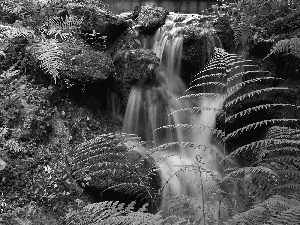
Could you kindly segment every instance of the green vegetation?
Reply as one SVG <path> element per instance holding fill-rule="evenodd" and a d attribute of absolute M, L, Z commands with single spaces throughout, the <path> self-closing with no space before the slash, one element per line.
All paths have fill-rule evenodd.
<path fill-rule="evenodd" d="M 192 224 L 187 217 L 174 215 L 163 217 L 161 212 L 152 215 L 150 211 L 156 212 L 161 194 L 156 175 L 157 170 L 148 156 L 129 155 L 126 145 L 129 140 L 135 140 L 138 145 L 147 145 L 134 136 L 116 133 L 120 125 L 112 122 L 105 114 L 106 96 L 99 100 L 86 90 L 87 86 L 106 79 L 116 72 L 109 52 L 115 48 L 113 39 L 117 39 L 118 31 L 125 32 L 129 25 L 124 19 L 107 12 L 104 4 L 98 1 L 56 0 L 3 0 L 0 4 L 0 116 L 0 224 Z M 214 193 L 227 208 L 228 218 L 220 218 L 212 224 L 300 224 L 300 172 L 299 148 L 300 144 L 299 108 L 300 104 L 299 74 L 300 42 L 300 2 L 291 0 L 241 0 L 214 10 L 220 21 L 228 22 L 234 46 L 230 53 L 217 48 L 210 62 L 195 76 L 190 89 L 195 89 L 212 83 L 199 83 L 205 76 L 244 77 L 235 87 L 228 88 L 229 80 L 217 84 L 224 91 L 226 98 L 223 108 L 219 110 L 217 128 L 198 127 L 193 125 L 177 125 L 176 128 L 189 129 L 211 129 L 227 152 L 218 159 L 224 176 L 216 178 L 220 188 Z M 85 193 L 87 185 L 103 192 L 113 191 L 127 197 L 118 199 L 114 202 L 108 201 L 100 194 L 93 199 Z M 176 145 L 201 148 L 194 143 L 172 142 L 158 147 L 152 150 L 157 151 Z M 226 163 L 232 158 L 241 162 L 245 166 L 230 171 L 226 171 Z M 156 26 L 147 16 L 147 24 L 139 23 L 152 31 Z M 207 110 L 217 110 L 212 108 L 188 108 L 187 111 L 197 112 Z M 165 14 L 159 21 L 165 19 L 167 12 L 149 7 L 141 11 L 161 11 Z M 204 217 L 200 223 L 210 224 L 203 204 Z M 200 159 L 193 169 L 203 173 Z M 181 96 L 187 98 L 203 97 L 203 93 Z M 238 87 L 244 87 L 232 95 L 228 94 Z M 95 10 L 90 14 L 84 12 L 86 8 Z M 175 127 L 167 126 L 158 129 L 171 129 Z M 216 93 L 210 93 L 214 97 L 221 97 Z M 92 94 L 105 95 L 100 91 Z M 132 15 L 140 20 L 144 17 Z M 258 51 L 268 49 L 263 54 Z M 252 69 L 239 70 L 240 67 Z M 86 67 L 93 64 L 93 69 Z M 279 62 L 286 66 L 280 67 Z M 95 203 L 95 198 L 101 202 Z"/>

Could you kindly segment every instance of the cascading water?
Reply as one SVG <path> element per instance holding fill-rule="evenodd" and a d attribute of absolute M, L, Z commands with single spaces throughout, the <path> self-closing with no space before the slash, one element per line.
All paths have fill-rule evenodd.
<path fill-rule="evenodd" d="M 179 127 L 173 127 L 173 129 L 161 128 L 164 126 L 180 124 L 190 124 L 202 127 L 215 127 L 217 110 L 202 110 L 201 113 L 193 113 L 186 111 L 179 111 L 185 108 L 191 108 L 196 106 L 220 109 L 225 98 L 212 99 L 204 98 L 199 100 L 183 98 L 179 98 L 185 91 L 186 87 L 180 76 L 181 57 L 183 45 L 183 37 L 180 32 L 186 28 L 186 23 L 178 24 L 169 19 L 165 25 L 157 31 L 152 40 L 146 46 L 151 48 L 157 55 L 161 59 L 159 68 L 157 68 L 155 77 L 150 81 L 142 81 L 132 88 L 129 99 L 124 120 L 123 132 L 136 134 L 144 141 L 149 141 L 154 144 L 145 147 L 133 149 L 143 155 L 150 154 L 158 166 L 163 188 L 161 208 L 163 211 L 164 216 L 173 215 L 177 215 L 190 218 L 202 224 L 205 219 L 205 224 L 216 224 L 216 219 L 224 216 L 225 212 L 220 212 L 221 205 L 218 199 L 213 197 L 217 187 L 213 177 L 219 175 L 214 152 L 219 152 L 219 148 L 212 143 L 213 135 L 211 129 L 203 129 L 201 132 L 184 130 Z M 215 42 L 211 41 L 210 45 L 211 49 L 207 52 L 212 52 L 215 46 Z M 184 146 L 184 143 L 195 143 L 196 148 L 188 144 Z M 216 90 L 206 90 L 206 92 L 212 92 Z M 167 146 L 166 143 L 173 143 Z"/>

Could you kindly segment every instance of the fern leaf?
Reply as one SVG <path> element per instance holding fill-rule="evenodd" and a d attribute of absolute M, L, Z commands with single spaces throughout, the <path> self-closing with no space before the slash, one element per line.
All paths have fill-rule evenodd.
<path fill-rule="evenodd" d="M 38 43 L 38 48 L 36 52 L 38 54 L 38 58 L 41 62 L 41 67 L 46 70 L 46 72 L 50 74 L 53 78 L 56 84 L 57 77 L 58 79 L 59 77 L 59 72 L 60 70 L 64 65 L 62 58 L 63 51 L 61 49 L 58 43 L 54 40 L 48 40 L 50 41 L 43 42 L 39 44 Z"/>
<path fill-rule="evenodd" d="M 238 129 L 233 132 L 230 133 L 226 135 L 225 140 L 225 141 L 231 138 L 235 137 L 248 130 L 257 128 L 259 126 L 266 125 L 270 123 L 283 122 L 295 122 L 300 121 L 297 119 L 271 119 L 269 120 L 265 120 L 250 124 Z"/>
<path fill-rule="evenodd" d="M 300 224 L 300 206 L 296 206 L 282 212 L 281 213 L 274 216 L 268 220 L 267 224 L 278 225 L 295 224 Z"/>
<path fill-rule="evenodd" d="M 267 174 L 268 178 L 269 176 L 271 177 L 275 176 L 278 177 L 277 173 L 271 169 L 267 167 L 263 166 L 258 166 L 254 167 L 244 167 L 236 170 L 232 172 L 225 176 L 228 177 L 235 177 L 241 175 L 252 173 L 259 174 L 257 173 L 262 173 Z M 225 177 L 224 179 L 226 179 Z"/>
<path fill-rule="evenodd" d="M 190 111 L 194 113 L 198 113 L 202 111 L 212 111 L 222 113 L 223 113 L 225 112 L 221 109 L 209 107 L 191 107 L 189 108 L 185 108 L 177 110 L 173 112 L 168 115 L 169 116 L 182 111 Z"/>
<path fill-rule="evenodd" d="M 282 80 L 281 78 L 269 77 L 262 77 L 258 78 L 255 78 L 248 80 L 242 82 L 235 85 L 227 90 L 228 93 L 230 93 L 235 90 L 239 89 L 239 88 L 244 86 L 248 84 L 254 83 L 266 80 Z"/>
<path fill-rule="evenodd" d="M 81 27 L 83 20 L 83 18 L 80 19 L 75 16 L 71 16 L 73 15 L 63 18 L 61 17 L 54 17 L 49 19 L 48 24 L 48 28 L 47 35 L 54 35 L 55 39 L 57 39 L 57 37 L 59 34 L 62 40 L 67 40 L 71 34 L 72 32 L 76 31 Z"/>
<path fill-rule="evenodd" d="M 185 124 L 177 124 L 173 125 L 168 125 L 157 128 L 151 133 L 153 133 L 158 130 L 163 129 L 174 129 L 179 128 L 185 130 L 196 130 L 201 129 L 203 131 L 208 129 L 212 131 L 213 134 L 222 139 L 224 136 L 224 132 L 221 130 L 216 129 L 211 127 L 201 125 Z"/>
<path fill-rule="evenodd" d="M 282 104 L 279 103 L 275 104 L 268 104 L 260 105 L 253 107 L 247 109 L 233 115 L 226 118 L 225 122 L 230 122 L 228 121 L 233 120 L 246 115 L 252 113 L 253 111 L 256 112 L 260 110 L 267 109 L 271 107 L 278 106 L 286 107 L 287 106 L 298 108 L 300 109 L 300 106 L 289 104 Z"/>
<path fill-rule="evenodd" d="M 225 157 L 224 158 L 225 161 L 229 160 L 229 158 L 233 157 L 241 153 L 241 152 L 251 150 L 257 148 L 269 146 L 271 144 L 296 144 L 294 145 L 300 144 L 300 141 L 287 139 L 276 139 L 270 138 L 272 139 L 266 139 L 253 142 L 252 142 L 249 144 L 244 145 L 238 148 Z"/>
<path fill-rule="evenodd" d="M 198 97 L 202 98 L 204 97 L 207 98 L 220 98 L 221 96 L 220 94 L 216 93 L 199 93 L 195 94 L 192 94 L 184 95 L 174 100 L 178 100 L 186 98 L 200 98 Z"/>
<path fill-rule="evenodd" d="M 243 95 L 237 97 L 230 101 L 229 101 L 225 104 L 225 108 L 227 108 L 240 102 L 247 98 L 255 97 L 253 96 L 256 95 L 260 94 L 264 92 L 275 91 L 283 90 L 287 90 L 290 88 L 284 87 L 269 87 L 271 88 L 266 88 L 253 91 L 247 93 Z"/>

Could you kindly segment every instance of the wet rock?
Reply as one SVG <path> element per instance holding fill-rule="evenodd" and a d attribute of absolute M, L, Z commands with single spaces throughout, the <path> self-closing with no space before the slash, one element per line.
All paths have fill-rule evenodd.
<path fill-rule="evenodd" d="M 113 59 L 116 70 L 116 74 L 114 75 L 114 79 L 116 82 L 116 84 L 119 88 L 121 96 L 126 99 L 129 97 L 130 90 L 133 84 L 138 81 L 144 78 L 152 76 L 152 69 L 157 66 L 158 66 L 159 62 L 158 58 L 152 51 L 143 49 L 136 49 L 134 50 L 122 50 L 116 53 Z"/>
<path fill-rule="evenodd" d="M 99 37 L 106 37 L 105 39 L 108 45 L 112 43 L 127 29 L 128 25 L 125 19 L 121 16 L 117 16 L 106 10 L 102 8 L 87 4 L 75 3 L 69 3 L 65 7 L 70 15 L 74 15 L 80 18 L 83 18 L 83 24 L 81 27 L 81 31 L 86 39 L 88 39 L 89 35 L 92 35 L 93 37 L 92 41 L 97 41 L 102 42 L 100 41 L 104 40 Z"/>
<path fill-rule="evenodd" d="M 192 77 L 198 73 L 208 62 L 213 53 L 214 47 L 220 47 L 221 44 L 216 34 L 213 33 L 212 30 L 200 27 L 192 26 L 184 30 L 183 52 L 182 53 L 182 62 L 181 75 L 187 84 L 188 84 L 192 81 Z"/>
<path fill-rule="evenodd" d="M 148 35 L 152 34 L 160 27 L 165 24 L 165 21 L 169 12 L 165 10 L 160 7 L 153 6 L 151 5 L 146 5 L 148 6 L 136 7 L 134 12 L 133 14 L 135 19 L 136 16 L 137 25 L 138 23 L 140 33 L 143 34 L 148 34 Z"/>
<path fill-rule="evenodd" d="M 62 43 L 54 42 L 46 42 L 36 43 L 29 49 L 29 53 L 32 57 L 33 61 L 36 62 L 39 67 L 55 69 L 57 65 L 54 63 L 60 62 L 62 64 L 58 70 L 59 74 L 59 78 L 64 79 L 71 79 L 76 81 L 85 82 L 92 82 L 105 79 L 109 76 L 113 74 L 115 71 L 111 57 L 106 53 L 100 51 L 96 51 L 82 41 L 77 39 L 73 39 Z M 57 56 L 56 60 L 53 56 L 52 60 L 43 59 L 45 60 L 43 61 L 40 60 L 41 51 L 47 51 L 48 46 L 51 46 L 56 48 Z M 49 69 L 51 75 L 53 75 Z M 49 58 L 51 57 L 49 53 Z M 48 67 L 45 65 L 48 64 Z"/>

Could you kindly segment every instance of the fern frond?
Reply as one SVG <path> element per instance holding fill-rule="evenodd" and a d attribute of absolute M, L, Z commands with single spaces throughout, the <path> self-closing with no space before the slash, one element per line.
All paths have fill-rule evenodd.
<path fill-rule="evenodd" d="M 197 81 L 211 78 L 215 78 L 216 77 L 220 79 L 220 78 L 225 77 L 228 75 L 225 73 L 216 73 L 207 75 L 203 75 L 201 74 L 205 71 L 201 71 L 195 75 L 194 76 L 194 77 L 199 76 L 198 78 L 194 78 L 189 85 L 189 86 L 193 83 Z"/>
<path fill-rule="evenodd" d="M 263 207 L 256 207 L 253 209 L 251 209 L 245 212 L 237 214 L 223 224 L 228 225 L 238 225 L 245 224 L 250 225 L 249 221 L 250 222 L 251 220 L 251 224 L 262 224 L 262 223 L 268 215 L 268 210 Z"/>
<path fill-rule="evenodd" d="M 229 101 L 225 104 L 225 108 L 227 108 L 240 102 L 247 98 L 255 97 L 253 96 L 256 95 L 264 93 L 262 92 L 276 91 L 283 90 L 287 90 L 290 88 L 286 87 L 269 87 L 271 88 L 266 88 L 253 91 L 247 93 L 237 97 L 230 101 Z"/>
<path fill-rule="evenodd" d="M 56 84 L 57 77 L 58 79 L 59 77 L 59 72 L 60 70 L 64 65 L 62 58 L 63 52 L 58 43 L 54 40 L 48 40 L 38 44 L 37 47 L 36 53 L 38 54 L 38 59 L 41 63 L 41 67 L 48 73 L 52 76 Z"/>
<path fill-rule="evenodd" d="M 188 98 L 200 98 L 198 97 L 202 98 L 204 97 L 207 98 L 220 98 L 221 96 L 220 94 L 216 93 L 199 93 L 195 94 L 192 94 L 184 95 L 174 100 L 178 100 Z M 223 98 L 225 98 L 224 96 Z"/>
<path fill-rule="evenodd" d="M 190 87 L 185 91 L 188 91 L 194 88 L 198 87 L 209 86 L 211 85 L 221 87 L 226 87 L 227 85 L 226 83 L 218 82 L 204 82 L 206 83 L 197 84 Z"/>
<path fill-rule="evenodd" d="M 238 148 L 232 152 L 228 155 L 224 157 L 225 162 L 226 161 L 230 159 L 229 158 L 233 157 L 241 153 L 241 152 L 259 148 L 268 146 L 271 144 L 286 144 L 295 145 L 300 144 L 300 142 L 299 140 L 281 139 L 276 139 L 270 138 L 272 139 L 265 139 L 253 142 L 252 142 L 249 144 L 244 145 Z"/>
<path fill-rule="evenodd" d="M 72 33 L 72 32 L 76 32 L 81 26 L 83 21 L 83 18 L 80 18 L 80 19 L 75 16 L 71 15 L 64 18 L 60 17 L 56 17 L 50 18 L 48 22 L 48 26 L 47 35 L 54 35 L 55 39 L 56 39 L 59 34 L 62 40 L 67 40 Z"/>
<path fill-rule="evenodd" d="M 158 130 L 163 129 L 174 129 L 179 128 L 185 130 L 197 130 L 201 129 L 203 131 L 209 129 L 207 130 L 211 130 L 212 133 L 221 139 L 223 139 L 225 134 L 224 133 L 222 130 L 220 130 L 207 126 L 202 125 L 184 124 L 177 124 L 173 125 L 168 125 L 157 128 L 151 133 L 153 133 Z"/>
<path fill-rule="evenodd" d="M 169 116 L 182 111 L 190 111 L 194 113 L 198 113 L 202 111 L 210 111 L 219 112 L 219 114 L 223 113 L 225 112 L 221 109 L 209 107 L 191 107 L 187 108 L 184 108 L 177 110 L 173 112 L 168 115 Z"/>
<path fill-rule="evenodd" d="M 268 125 L 269 123 L 284 122 L 296 122 L 300 120 L 296 119 L 286 119 L 282 118 L 284 119 L 275 119 L 265 120 L 257 122 L 247 125 L 232 132 L 226 135 L 225 140 L 225 141 L 229 139 L 237 136 L 241 134 L 246 131 L 257 128 L 258 127 L 264 125 Z"/>
<path fill-rule="evenodd" d="M 268 104 L 260 105 L 253 107 L 247 109 L 237 113 L 233 115 L 226 118 L 225 122 L 229 122 L 231 120 L 238 119 L 236 118 L 242 117 L 253 112 L 256 112 L 260 110 L 267 109 L 271 107 L 279 106 L 286 107 L 292 107 L 299 108 L 300 110 L 300 106 L 295 105 L 291 104 L 283 104 L 278 103 L 274 104 Z"/>
<path fill-rule="evenodd" d="M 233 86 L 226 91 L 229 93 L 242 87 L 248 84 L 254 83 L 266 80 L 282 80 L 281 78 L 269 77 L 262 77 L 258 78 L 255 78 L 241 82 Z"/>
<path fill-rule="evenodd" d="M 295 138 L 299 138 L 300 132 L 300 130 L 298 129 L 294 129 L 289 127 L 281 126 L 272 126 L 268 131 L 266 135 L 266 138 L 273 138 L 277 139 L 282 138 L 289 138 L 293 139 Z"/>
<path fill-rule="evenodd" d="M 287 184 L 279 185 L 273 188 L 276 189 L 291 189 L 299 191 L 300 189 L 300 184 L 298 183 L 289 183 Z"/>
<path fill-rule="evenodd" d="M 289 53 L 294 55 L 300 58 L 300 38 L 296 37 L 294 37 L 294 38 L 282 40 L 278 41 L 273 47 L 270 52 L 264 59 L 265 59 L 271 55 L 275 53 L 282 52 L 289 52 Z"/>
<path fill-rule="evenodd" d="M 300 206 L 296 206 L 282 212 L 279 214 L 275 215 L 269 219 L 267 223 L 266 224 L 274 225 L 278 225 L 295 224 L 300 224 Z"/>
<path fill-rule="evenodd" d="M 300 163 L 300 157 L 295 156 L 291 156 L 286 155 L 282 156 L 270 157 L 264 160 L 264 161 L 271 162 L 285 162 L 292 163 L 290 162 L 296 163 Z M 299 149 L 298 150 L 299 152 Z"/>
<path fill-rule="evenodd" d="M 226 181 L 226 177 L 237 177 L 235 176 L 245 175 L 250 173 L 254 173 L 257 174 L 262 173 L 267 174 L 267 177 L 271 177 L 276 176 L 276 177 L 278 176 L 276 172 L 269 168 L 264 166 L 258 166 L 254 167 L 246 167 L 240 168 L 226 175 L 227 176 L 224 178 Z"/>

